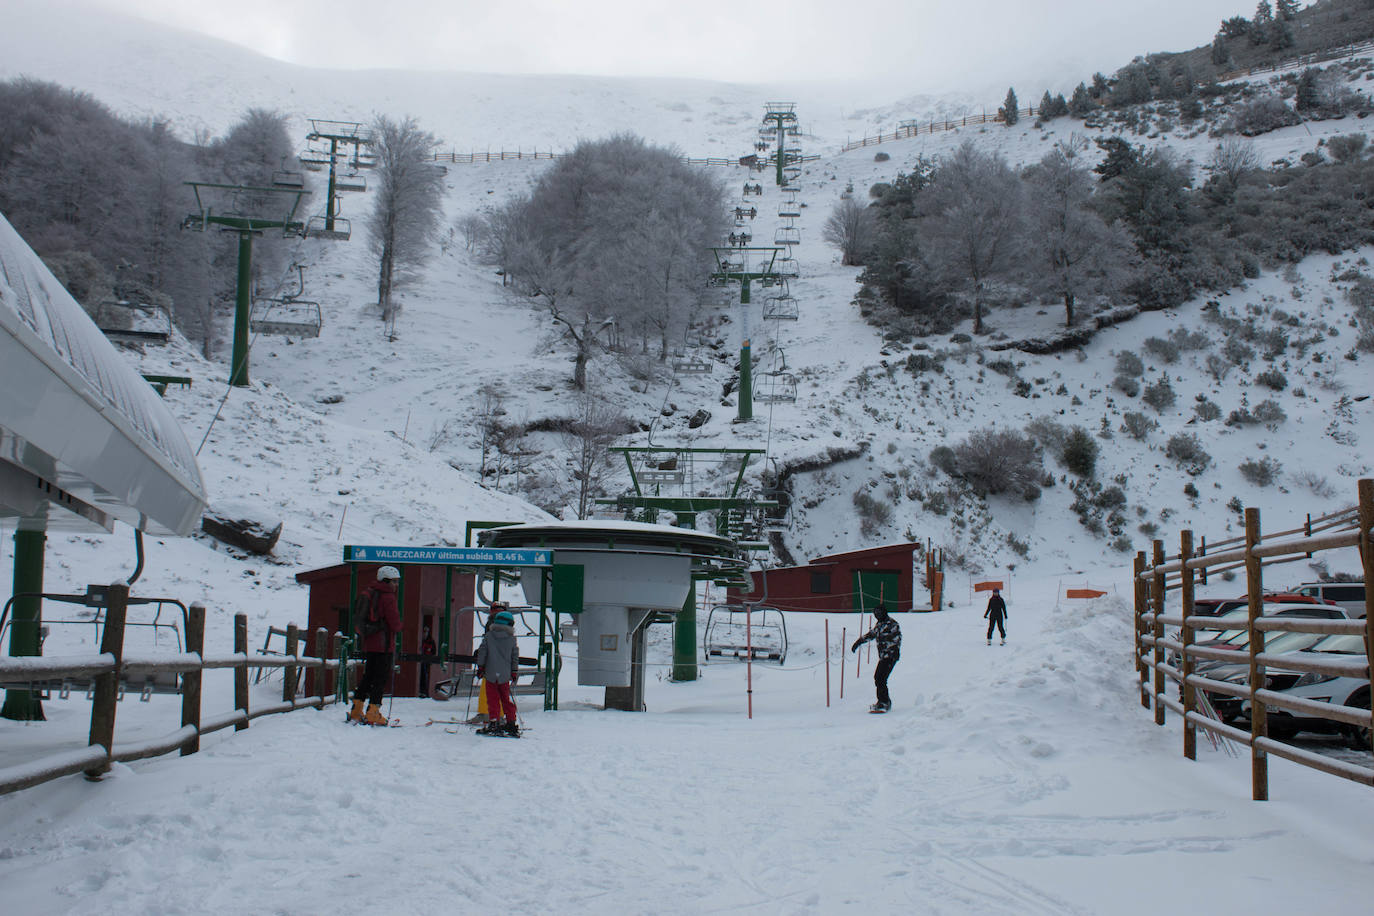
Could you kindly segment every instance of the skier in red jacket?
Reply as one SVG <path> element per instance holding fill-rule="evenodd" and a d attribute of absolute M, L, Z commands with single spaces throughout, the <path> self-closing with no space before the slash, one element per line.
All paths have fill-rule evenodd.
<path fill-rule="evenodd" d="M 383 566 L 378 570 L 376 583 L 368 588 L 368 611 L 356 625 L 361 636 L 360 647 L 364 657 L 364 670 L 355 692 L 352 709 L 348 716 L 349 721 L 384 726 L 388 724 L 388 719 L 380 713 L 380 703 L 385 692 L 392 663 L 391 651 L 395 635 L 401 628 L 395 584 L 400 578 L 400 572 L 394 566 Z M 362 711 L 364 700 L 368 701 L 366 712 Z"/>

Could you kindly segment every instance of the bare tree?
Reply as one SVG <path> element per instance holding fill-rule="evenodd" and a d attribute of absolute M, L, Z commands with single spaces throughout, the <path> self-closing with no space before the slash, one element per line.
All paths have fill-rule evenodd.
<path fill-rule="evenodd" d="M 1085 294 L 1109 295 L 1122 289 L 1129 280 L 1136 257 L 1129 233 L 1118 224 L 1109 226 L 1090 205 L 1095 184 L 1087 166 L 1078 156 L 1080 146 L 1057 147 L 1026 172 L 1030 256 L 1028 272 L 1032 286 L 1063 300 L 1067 326 L 1074 325 L 1076 301 Z"/>
<path fill-rule="evenodd" d="M 1227 136 L 1219 143 L 1210 156 L 1207 167 L 1212 177 L 1212 186 L 1226 201 L 1233 197 L 1241 181 L 1246 174 L 1258 170 L 1261 166 L 1260 158 L 1252 140 L 1237 136 Z"/>
<path fill-rule="evenodd" d="M 569 497 L 579 519 L 588 518 L 591 513 L 594 497 L 604 491 L 604 481 L 612 466 L 608 447 L 625 429 L 627 424 L 617 410 L 593 386 L 579 392 L 577 404 L 577 413 L 560 435 L 563 446 L 563 458 L 570 480 Z"/>
<path fill-rule="evenodd" d="M 382 115 L 374 122 L 372 147 L 376 157 L 377 191 L 372 212 L 368 220 L 371 250 L 379 257 L 378 303 L 388 330 L 394 326 L 396 308 L 391 294 L 405 270 L 420 267 L 429 256 L 431 244 L 437 231 L 442 200 L 442 171 L 429 159 L 438 139 L 421 129 L 414 117 L 395 122 Z"/>
<path fill-rule="evenodd" d="M 858 266 L 863 264 L 876 239 L 877 219 L 872 209 L 851 197 L 839 200 L 824 224 L 822 238 L 840 250 L 844 266 Z"/>
<path fill-rule="evenodd" d="M 1008 275 L 1016 265 L 1023 239 L 1023 191 L 1020 181 L 1000 155 L 981 152 L 969 141 L 965 141 L 948 161 L 941 164 L 929 189 L 917 199 L 925 214 L 925 239 L 934 264 L 951 280 L 969 286 L 974 304 L 974 334 L 982 333 L 987 281 Z"/>

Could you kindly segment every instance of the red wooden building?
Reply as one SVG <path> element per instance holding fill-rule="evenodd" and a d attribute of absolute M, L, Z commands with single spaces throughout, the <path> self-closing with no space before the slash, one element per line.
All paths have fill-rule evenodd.
<path fill-rule="evenodd" d="M 402 654 L 419 652 L 424 626 L 428 625 L 441 650 L 444 641 L 441 632 L 447 591 L 450 625 L 448 644 L 450 653 L 468 654 L 473 651 L 473 612 L 461 609 L 473 607 L 475 597 L 475 576 L 440 566 L 420 564 L 395 564 L 402 575 L 399 591 L 399 607 L 402 621 L 401 650 Z M 309 633 L 322 626 L 330 633 L 347 632 L 352 564 L 339 564 L 297 574 L 296 581 L 309 586 Z M 396 677 L 393 695 L 403 697 L 416 696 L 419 692 L 419 664 L 404 661 Z M 359 592 L 374 583 L 381 564 L 358 563 L 357 568 L 357 588 Z M 307 671 L 306 693 L 314 693 L 313 672 Z M 431 672 L 431 684 L 437 678 L 436 672 Z"/>
<path fill-rule="evenodd" d="M 923 587 L 930 590 L 931 600 L 929 606 L 915 606 L 915 585 L 917 580 L 916 553 L 923 550 L 923 544 L 902 543 L 819 557 L 804 566 L 786 567 L 750 572 L 754 589 L 745 595 L 733 588 L 727 592 L 729 602 L 758 601 L 784 611 L 828 612 L 869 611 L 881 600 L 889 611 L 898 612 L 935 610 L 940 608 L 942 576 L 932 552 L 927 549 L 921 571 Z"/>

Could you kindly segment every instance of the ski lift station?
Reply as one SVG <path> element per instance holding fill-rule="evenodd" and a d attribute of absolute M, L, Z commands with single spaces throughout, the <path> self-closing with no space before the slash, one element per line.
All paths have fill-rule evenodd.
<path fill-rule="evenodd" d="M 0 389 L 8 394 L 0 399 L 0 521 L 14 523 L 13 593 L 0 616 L 0 636 L 8 636 L 10 656 L 40 656 L 43 600 L 77 598 L 44 594 L 44 551 L 47 531 L 112 532 L 116 519 L 134 527 L 140 565 L 128 582 L 133 583 L 142 567 L 142 532 L 185 536 L 197 527 L 208 500 L 194 453 L 174 417 L 149 382 L 139 375 L 9 224 L 0 215 Z M 38 692 L 8 681 L 3 716 L 27 721 L 44 718 Z M 80 602 L 104 608 L 96 588 Z"/>

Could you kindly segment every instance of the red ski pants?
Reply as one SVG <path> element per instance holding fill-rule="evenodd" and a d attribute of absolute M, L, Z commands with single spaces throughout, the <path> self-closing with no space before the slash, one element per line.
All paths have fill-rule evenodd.
<path fill-rule="evenodd" d="M 487 679 L 484 683 L 489 718 L 493 721 L 500 721 L 504 715 L 505 721 L 516 722 L 518 713 L 516 705 L 511 696 L 511 683 L 498 684 Z"/>

